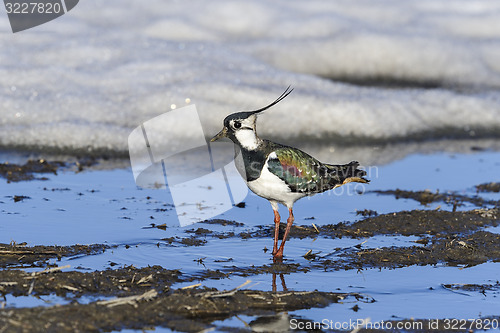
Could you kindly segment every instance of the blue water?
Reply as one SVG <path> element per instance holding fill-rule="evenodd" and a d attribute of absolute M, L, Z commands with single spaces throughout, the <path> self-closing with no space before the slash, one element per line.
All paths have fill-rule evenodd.
<path fill-rule="evenodd" d="M 272 262 L 269 252 L 265 253 L 264 248 L 271 248 L 273 239 L 255 238 L 244 240 L 237 238 L 219 239 L 208 237 L 204 246 L 167 245 L 161 238 L 174 236 L 188 237 L 186 230 L 201 227 L 222 232 L 252 230 L 255 226 L 272 224 L 272 212 L 268 202 L 250 193 L 245 200 L 246 208 L 232 208 L 219 217 L 244 223 L 244 226 L 223 226 L 200 223 L 185 227 L 169 227 L 165 230 L 147 228 L 151 223 L 172 225 L 176 215 L 167 191 L 138 189 L 135 185 L 129 168 L 103 171 L 62 172 L 58 175 L 48 175 L 49 180 L 13 183 L 0 180 L 0 243 L 26 242 L 30 245 L 61 245 L 103 243 L 117 246 L 97 255 L 62 259 L 57 265 L 71 265 L 71 269 L 91 270 L 111 268 L 110 263 L 139 266 L 160 265 L 168 269 L 180 269 L 187 274 L 196 274 L 207 269 L 225 269 L 233 265 L 241 267 L 258 266 Z M 320 321 L 325 318 L 337 321 L 370 317 L 372 321 L 406 318 L 474 318 L 498 314 L 499 299 L 498 292 L 492 291 L 485 295 L 476 292 L 458 293 L 444 289 L 441 285 L 448 283 L 489 283 L 497 278 L 500 264 L 490 262 L 470 268 L 418 266 L 389 270 L 370 269 L 359 272 L 354 270 L 329 272 L 314 270 L 304 273 L 293 273 L 284 276 L 287 289 L 300 291 L 309 290 L 360 292 L 376 299 L 375 303 L 348 301 L 325 308 L 295 311 L 287 314 Z M 376 194 L 370 191 L 390 189 L 426 190 L 476 195 L 475 185 L 492 181 L 499 181 L 500 152 L 480 152 L 468 154 L 447 154 L 413 155 L 387 165 L 370 167 L 368 171 L 372 182 L 364 188 L 351 184 L 340 189 L 299 201 L 295 206 L 296 225 L 318 225 L 359 220 L 355 210 L 372 209 L 380 214 L 413 209 L 453 209 L 449 205 L 439 202 L 424 206 L 411 199 L 396 199 L 392 196 Z M 302 257 L 309 250 L 325 255 L 339 248 L 346 248 L 362 243 L 363 248 L 415 245 L 417 237 L 376 236 L 364 239 L 292 239 L 287 245 L 285 255 L 287 262 L 307 265 L 308 261 Z M 250 279 L 251 283 L 246 288 L 272 290 L 272 276 L 264 274 L 248 277 L 232 276 L 226 279 L 200 281 L 204 286 L 231 289 Z M 31 297 L 13 298 L 9 296 L 6 305 L 19 307 L 44 305 L 45 301 Z M 243 327 L 241 319 L 234 318 L 216 324 Z M 499 193 L 478 193 L 484 198 L 500 200 Z M 50 304 L 64 304 L 66 300 L 55 297 L 46 297 Z M 13 195 L 24 195 L 30 197 L 20 202 L 13 202 Z M 355 303 L 361 308 L 357 313 L 351 310 Z M 458 209 L 474 209 L 471 203 Z M 179 288 L 196 282 L 174 285 Z M 284 218 L 287 212 L 284 208 L 281 212 Z M 498 227 L 488 229 L 498 232 Z"/>

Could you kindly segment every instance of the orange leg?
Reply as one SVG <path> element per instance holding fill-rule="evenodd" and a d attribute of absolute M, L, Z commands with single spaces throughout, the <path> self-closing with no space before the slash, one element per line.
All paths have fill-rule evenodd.
<path fill-rule="evenodd" d="M 273 209 L 274 213 L 275 230 L 274 235 L 274 244 L 272 254 L 274 255 L 277 253 L 278 249 L 279 228 L 280 224 L 280 216 L 278 211 Z"/>
<path fill-rule="evenodd" d="M 280 246 L 278 250 L 274 256 L 276 258 L 282 258 L 283 256 L 284 246 L 286 241 L 292 225 L 294 221 L 294 218 L 293 213 L 291 208 L 289 208 L 289 216 L 287 220 L 287 224 L 283 238 L 283 239 Z"/>

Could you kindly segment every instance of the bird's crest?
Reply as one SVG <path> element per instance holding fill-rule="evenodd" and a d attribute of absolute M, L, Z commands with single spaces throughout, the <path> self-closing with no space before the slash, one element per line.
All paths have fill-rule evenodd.
<path fill-rule="evenodd" d="M 268 105 L 262 108 L 256 110 L 248 111 L 242 111 L 245 113 L 252 114 L 256 114 L 264 111 L 270 108 L 278 103 L 288 96 L 294 89 L 289 86 L 288 86 L 284 92 L 274 101 Z"/>

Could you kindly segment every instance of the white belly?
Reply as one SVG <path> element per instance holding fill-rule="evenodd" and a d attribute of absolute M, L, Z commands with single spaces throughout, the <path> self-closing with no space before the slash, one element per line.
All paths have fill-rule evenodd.
<path fill-rule="evenodd" d="M 264 198 L 269 200 L 273 200 L 281 203 L 290 208 L 292 207 L 294 202 L 302 197 L 306 196 L 306 194 L 294 192 L 291 191 L 284 181 L 275 175 L 271 173 L 268 169 L 267 160 L 259 178 L 255 180 L 246 183 L 251 191 L 260 196 Z"/>

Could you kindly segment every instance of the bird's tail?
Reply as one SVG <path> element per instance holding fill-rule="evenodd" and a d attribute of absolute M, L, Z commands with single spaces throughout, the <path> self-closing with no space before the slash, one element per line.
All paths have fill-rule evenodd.
<path fill-rule="evenodd" d="M 330 164 L 326 165 L 329 170 L 336 175 L 337 181 L 336 187 L 343 185 L 350 182 L 369 183 L 368 179 L 364 178 L 366 175 L 366 171 L 359 169 L 359 162 L 353 161 L 349 163 L 344 165 L 332 165 Z"/>

